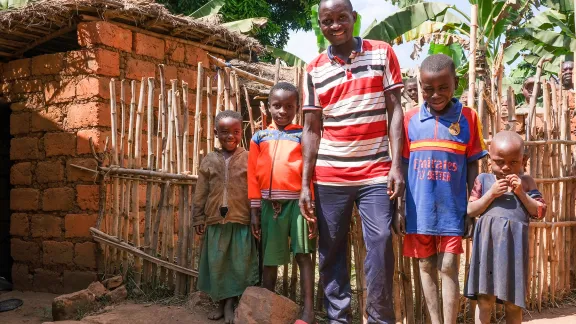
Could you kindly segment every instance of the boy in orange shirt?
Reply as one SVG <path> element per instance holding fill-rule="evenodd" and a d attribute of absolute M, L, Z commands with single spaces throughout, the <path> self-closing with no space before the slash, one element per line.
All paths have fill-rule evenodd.
<path fill-rule="evenodd" d="M 277 278 L 277 267 L 290 261 L 290 252 L 294 253 L 300 270 L 301 290 L 303 295 L 304 309 L 301 318 L 295 323 L 314 323 L 313 298 L 314 270 L 310 253 L 315 252 L 315 223 L 307 221 L 300 213 L 299 202 L 302 179 L 302 156 L 301 145 L 302 127 L 292 123 L 299 106 L 299 92 L 291 83 L 281 82 L 270 89 L 269 108 L 273 122 L 267 129 L 257 132 L 251 139 L 248 164 L 248 196 L 251 201 L 252 229 L 253 235 L 258 239 L 262 239 L 263 267 L 263 286 L 274 292 Z"/>

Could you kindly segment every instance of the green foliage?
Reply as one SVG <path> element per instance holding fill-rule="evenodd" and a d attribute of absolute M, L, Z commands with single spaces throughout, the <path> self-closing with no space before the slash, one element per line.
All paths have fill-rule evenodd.
<path fill-rule="evenodd" d="M 390 2 L 394 5 L 398 6 L 401 9 L 411 5 L 423 2 L 423 0 L 390 0 Z"/>
<path fill-rule="evenodd" d="M 259 31 L 261 27 L 265 26 L 268 20 L 269 19 L 261 17 L 259 18 L 251 18 L 240 20 L 233 21 L 228 23 L 224 23 L 223 26 L 227 27 L 230 30 L 235 31 L 246 34 L 254 34 Z"/>
<path fill-rule="evenodd" d="M 269 51 L 272 57 L 276 58 L 280 58 L 282 60 L 289 66 L 303 66 L 305 63 L 305 61 L 293 54 L 285 51 L 281 49 L 275 48 L 270 46 L 266 46 L 267 51 Z"/>
<path fill-rule="evenodd" d="M 311 30 L 311 24 L 308 18 L 311 12 L 311 7 L 319 2 L 318 0 L 225 0 L 225 3 L 218 13 L 223 16 L 223 22 L 232 22 L 257 17 L 267 18 L 268 22 L 265 27 L 258 29 L 253 36 L 260 40 L 264 45 L 270 45 L 279 48 L 283 48 L 288 40 L 288 35 L 291 30 Z M 209 0 L 156 0 L 163 4 L 172 12 L 178 14 L 190 15 L 201 7 L 209 2 Z"/>
<path fill-rule="evenodd" d="M 38 0 L 0 0 L 0 10 L 2 10 L 16 8 L 22 7 L 27 5 Z"/>
<path fill-rule="evenodd" d="M 224 0 L 211 0 L 197 10 L 191 13 L 189 16 L 195 18 L 199 18 L 203 17 L 217 14 L 224 5 L 226 1 Z"/>
<path fill-rule="evenodd" d="M 573 12 L 574 10 L 574 4 L 573 0 L 540 0 L 541 4 L 547 7 L 564 13 L 569 12 Z"/>

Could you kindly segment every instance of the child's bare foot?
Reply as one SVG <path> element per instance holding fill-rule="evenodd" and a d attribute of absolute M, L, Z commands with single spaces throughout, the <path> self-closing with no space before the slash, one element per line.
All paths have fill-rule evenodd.
<path fill-rule="evenodd" d="M 227 324 L 233 324 L 234 322 L 234 306 L 236 299 L 237 298 L 228 298 L 225 303 L 224 310 L 224 323 Z"/>
<path fill-rule="evenodd" d="M 225 304 L 225 300 L 221 300 L 223 301 L 220 301 L 217 309 L 212 312 L 208 314 L 208 319 L 213 320 L 218 320 L 224 317 L 225 314 L 224 309 Z"/>

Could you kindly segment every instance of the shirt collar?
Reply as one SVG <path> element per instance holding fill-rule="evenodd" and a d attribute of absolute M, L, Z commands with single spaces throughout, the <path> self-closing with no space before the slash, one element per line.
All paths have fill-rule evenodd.
<path fill-rule="evenodd" d="M 363 41 L 361 37 L 354 37 L 357 41 L 357 46 L 355 50 L 353 50 L 349 57 L 350 59 L 354 59 L 355 58 L 359 55 L 364 55 L 363 45 Z M 327 47 L 327 52 L 328 58 L 332 61 L 336 61 L 342 64 L 344 64 L 347 62 L 341 62 L 342 60 L 332 54 L 332 45 L 331 45 Z"/>
<path fill-rule="evenodd" d="M 438 117 L 441 119 L 451 123 L 455 123 L 459 121 L 461 111 L 463 107 L 460 101 L 456 98 L 452 98 L 452 102 L 453 104 L 446 113 Z M 420 121 L 424 121 L 431 118 L 435 117 L 429 110 L 426 106 L 425 102 L 420 108 Z"/>
<path fill-rule="evenodd" d="M 285 126 L 284 129 L 286 131 L 291 130 L 298 129 L 302 128 L 302 126 L 294 124 L 291 123 L 291 124 Z M 268 129 L 274 130 L 278 130 L 278 129 L 277 125 L 273 122 L 268 126 Z"/>
<path fill-rule="evenodd" d="M 241 147 L 243 146 L 238 146 L 236 150 L 235 151 L 232 156 L 235 156 L 245 151 L 245 148 Z M 222 155 L 223 153 L 223 149 L 219 148 L 215 148 L 214 151 L 217 153 Z"/>

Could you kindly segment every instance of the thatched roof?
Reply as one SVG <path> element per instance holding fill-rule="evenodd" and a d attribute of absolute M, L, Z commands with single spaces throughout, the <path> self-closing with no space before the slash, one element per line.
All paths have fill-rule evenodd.
<path fill-rule="evenodd" d="M 263 48 L 256 39 L 231 31 L 224 27 L 202 19 L 194 19 L 184 16 L 171 14 L 163 5 L 148 0 L 42 0 L 18 9 L 0 11 L 0 60 L 7 61 L 21 57 L 29 57 L 45 53 L 61 52 L 77 48 L 76 24 L 83 21 L 104 20 L 137 27 L 147 31 L 187 40 L 206 45 L 211 46 L 228 58 L 243 56 L 245 58 L 253 53 L 262 51 Z"/>

